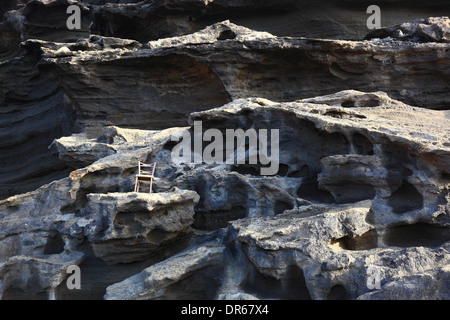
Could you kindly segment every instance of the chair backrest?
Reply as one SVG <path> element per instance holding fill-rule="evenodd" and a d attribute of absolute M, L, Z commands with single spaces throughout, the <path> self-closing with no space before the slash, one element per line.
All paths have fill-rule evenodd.
<path fill-rule="evenodd" d="M 138 168 L 139 174 L 149 175 L 153 176 L 155 171 L 156 166 L 156 162 L 151 164 L 147 164 L 140 162 Z"/>

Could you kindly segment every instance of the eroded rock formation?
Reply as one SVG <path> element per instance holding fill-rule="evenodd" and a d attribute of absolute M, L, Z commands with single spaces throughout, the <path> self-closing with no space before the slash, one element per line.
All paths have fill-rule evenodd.
<path fill-rule="evenodd" d="M 126 272 L 116 271 L 116 278 L 104 282 L 103 293 L 107 299 L 181 298 L 190 296 L 201 298 L 224 298 L 237 297 L 323 299 L 333 298 L 366 299 L 387 297 L 401 299 L 446 299 L 448 271 L 449 211 L 449 151 L 448 111 L 434 111 L 406 105 L 380 92 L 366 94 L 353 90 L 313 99 L 321 103 L 304 101 L 278 103 L 259 98 L 237 100 L 220 108 L 191 114 L 190 123 L 202 120 L 203 128 L 280 128 L 280 169 L 276 176 L 259 176 L 259 166 L 223 164 L 211 165 L 190 163 L 176 164 L 171 161 L 172 139 L 192 127 L 174 128 L 143 136 L 147 139 L 146 148 L 117 148 L 113 154 L 104 157 L 93 148 L 90 155 L 98 160 L 84 168 L 72 172 L 70 177 L 48 184 L 33 192 L 10 198 L 0 204 L 4 217 L 2 247 L 9 247 L 1 257 L 8 265 L 18 257 L 31 257 L 40 261 L 50 261 L 56 255 L 94 257 L 108 263 L 92 270 L 105 270 L 110 263 L 127 262 L 132 266 L 138 263 L 145 270 L 127 279 Z M 149 195 L 133 193 L 133 179 L 137 160 L 158 163 L 154 188 L 157 193 Z M 374 291 L 367 286 L 370 268 L 377 268 L 381 276 L 380 290 Z M 51 292 L 56 298 L 68 295 L 58 284 L 64 280 L 43 284 L 41 290 Z M 172 246 L 173 256 L 165 257 L 158 249 L 165 240 Z M 7 298 L 14 287 L 10 279 L 3 288 Z M 64 142 L 73 147 L 71 139 L 59 139 L 60 150 L 66 150 Z M 425 283 L 428 289 L 419 294 L 415 288 Z M 86 161 L 86 153 L 79 153 L 80 162 Z M 193 288 L 183 293 L 176 289 L 185 287 Z M 341 106 L 352 101 L 354 106 Z M 403 283 L 409 285 L 395 291 Z"/>
<path fill-rule="evenodd" d="M 449 299 L 450 260 L 450 118 L 448 89 L 450 81 L 449 21 L 446 1 L 383 1 L 383 25 L 392 25 L 366 34 L 366 1 L 317 2 L 289 1 L 255 1 L 13 0 L 0 3 L 0 138 L 0 294 L 3 299 Z M 279 156 L 276 175 L 261 175 L 262 164 L 175 162 L 171 153 L 185 132 L 193 134 L 195 122 L 201 122 L 203 131 L 214 128 L 225 135 L 226 129 L 279 129 Z M 153 194 L 134 192 L 134 178 L 138 161 L 157 163 Z M 81 6 L 82 30 L 66 29 L 67 7 L 72 4 Z M 80 266 L 83 277 L 82 290 L 67 289 L 68 266 Z M 255 152 L 247 149 L 246 160 Z"/>
<path fill-rule="evenodd" d="M 385 38 L 389 37 L 405 41 L 405 40 L 425 42 L 443 42 L 447 43 L 450 42 L 450 24 L 447 17 L 437 17 L 439 18 L 432 17 L 432 18 L 416 20 L 416 21 L 399 25 L 378 29 L 370 33 L 366 37 L 367 39 L 378 38 Z"/>
<path fill-rule="evenodd" d="M 364 91 L 383 90 L 393 98 L 412 105 L 434 109 L 448 109 L 449 55 L 446 43 L 430 43 L 392 42 L 379 40 L 367 41 L 319 40 L 279 37 L 263 32 L 256 32 L 225 21 L 191 35 L 153 41 L 142 44 L 135 41 L 95 36 L 72 43 L 59 43 L 31 40 L 24 42 L 18 57 L 5 60 L 2 64 L 4 119 L 5 126 L 4 135 L 10 134 L 9 124 L 24 133 L 5 140 L 2 146 L 4 161 L 1 189 L 4 196 L 31 190 L 54 179 L 67 175 L 67 169 L 47 148 L 53 139 L 83 131 L 94 136 L 107 124 L 148 130 L 187 125 L 186 119 L 190 113 L 220 106 L 235 99 L 256 96 L 278 101 L 290 101 L 334 93 L 340 90 L 353 89 Z M 10 159 L 27 158 L 19 163 Z"/>

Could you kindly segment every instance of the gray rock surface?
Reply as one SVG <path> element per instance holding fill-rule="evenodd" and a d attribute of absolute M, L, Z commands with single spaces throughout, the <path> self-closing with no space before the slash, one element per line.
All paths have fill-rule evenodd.
<path fill-rule="evenodd" d="M 193 191 L 179 190 L 171 193 L 141 193 L 137 192 L 98 194 L 92 193 L 87 196 L 88 200 L 86 210 L 90 213 L 84 218 L 88 221 L 84 226 L 85 233 L 92 245 L 94 254 L 108 263 L 126 263 L 138 260 L 143 260 L 163 245 L 172 242 L 184 234 L 190 232 L 189 226 L 194 222 L 194 207 L 199 200 L 198 195 Z"/>
<path fill-rule="evenodd" d="M 383 28 L 368 33 L 366 8 L 371 2 L 360 0 L 331 1 L 163 0 L 5 0 L 0 3 L 0 220 L 0 299 L 205 299 L 240 300 L 269 299 L 449 299 L 450 234 L 449 23 L 450 8 L 446 0 L 379 0 Z M 271 158 L 276 174 L 263 174 L 265 164 L 176 161 L 172 155 L 181 136 L 192 134 L 198 121 L 206 129 L 278 130 L 280 158 Z M 152 194 L 133 192 L 138 161 L 157 164 Z M 68 5 L 81 7 L 81 30 L 69 30 L 66 26 Z M 72 265 L 81 267 L 81 290 L 70 290 L 66 285 Z M 263 155 L 260 149 L 245 151 L 246 158 Z M 215 152 L 239 151 L 219 144 Z"/>
<path fill-rule="evenodd" d="M 51 0 L 4 0 L 0 6 L 0 18 L 9 21 L 11 12 L 15 12 L 19 18 L 14 29 L 25 39 L 34 38 L 56 41 L 69 40 L 73 42 L 91 32 L 99 35 L 133 39 L 143 42 L 160 38 L 178 36 L 195 32 L 207 26 L 225 19 L 229 19 L 238 24 L 252 29 L 270 32 L 278 36 L 297 36 L 332 39 L 350 39 L 354 40 L 363 38 L 367 32 L 366 21 L 369 16 L 365 11 L 371 3 L 359 0 L 349 0 L 333 2 L 320 0 L 314 2 L 286 0 L 270 1 L 252 1 L 246 0 L 232 1 L 168 0 Z M 386 26 L 399 24 L 407 21 L 441 15 L 449 15 L 450 11 L 445 0 L 432 0 L 425 2 L 418 0 L 386 0 L 377 2 L 382 8 L 382 25 Z M 69 30 L 64 27 L 68 16 L 65 11 L 69 4 L 76 4 L 82 8 L 82 30 Z"/>
<path fill-rule="evenodd" d="M 447 17 L 432 17 L 425 19 L 421 19 L 411 22 L 389 27 L 378 29 L 370 33 L 366 37 L 367 39 L 378 38 L 385 38 L 390 37 L 396 39 L 405 41 L 407 40 L 411 41 L 430 42 L 437 42 L 450 43 L 450 19 Z"/>
<path fill-rule="evenodd" d="M 112 1 L 107 5 L 93 7 L 91 31 L 102 35 L 136 39 L 143 42 L 156 39 L 182 35 L 195 32 L 211 24 L 221 21 L 225 17 L 240 25 L 257 30 L 267 31 L 278 36 L 297 36 L 332 39 L 361 39 L 367 32 L 366 21 L 369 16 L 366 12 L 367 7 L 372 3 L 365 1 L 342 1 L 332 2 L 324 0 L 312 1 L 294 1 L 290 0 L 266 1 L 250 1 L 246 0 L 232 1 L 204 1 L 182 0 L 170 1 L 119 1 L 127 5 Z M 435 0 L 426 2 L 414 0 L 392 1 L 377 1 L 382 8 L 382 19 L 383 25 L 391 25 L 400 23 L 407 20 L 445 14 L 450 13 L 447 3 L 443 0 Z M 99 5 L 99 1 L 89 2 Z"/>
<path fill-rule="evenodd" d="M 140 273 L 108 287 L 104 298 L 107 300 L 129 300 L 170 299 L 181 299 L 185 298 L 192 299 L 210 299 L 214 298 L 214 282 L 217 282 L 217 273 L 223 266 L 223 254 L 226 247 L 213 243 L 208 243 L 202 246 L 188 250 L 165 260 L 164 262 L 153 265 L 145 269 Z"/>
<path fill-rule="evenodd" d="M 56 297 L 70 297 L 70 292 L 63 292 L 65 264 L 57 264 L 44 274 L 36 273 L 35 277 L 43 279 L 37 287 L 24 276 L 16 277 L 23 264 L 11 261 L 53 261 L 59 259 L 80 265 L 85 272 L 115 270 L 111 277 L 97 284 L 98 298 L 117 299 L 169 299 L 173 298 L 232 299 L 448 299 L 448 274 L 450 230 L 449 155 L 448 111 L 436 111 L 413 107 L 392 99 L 382 92 L 368 93 L 346 91 L 308 101 L 281 103 L 259 98 L 237 100 L 218 108 L 191 114 L 189 122 L 202 121 L 203 128 L 280 128 L 280 160 L 277 176 L 261 176 L 257 165 L 174 163 L 170 155 L 175 143 L 172 138 L 193 127 L 173 128 L 149 133 L 109 128 L 122 136 L 143 137 L 146 146 L 133 149 L 127 146 L 81 169 L 73 171 L 68 178 L 53 182 L 29 193 L 8 198 L 0 203 L 2 217 L 1 260 L 9 266 L 2 275 L 3 295 L 17 298 L 21 289 Z M 137 160 L 158 163 L 153 194 L 132 193 Z M 83 160 L 86 154 L 74 152 L 70 161 Z M 96 268 L 87 268 L 93 258 L 98 259 Z M 426 284 L 428 289 L 419 292 L 414 289 Z M 82 146 L 82 136 L 77 136 L 77 144 L 68 144 Z M 342 100 L 355 102 L 343 107 Z M 364 103 L 376 99 L 377 105 Z M 114 268 L 101 265 L 100 260 Z"/>
<path fill-rule="evenodd" d="M 413 105 L 434 109 L 447 109 L 448 101 L 445 89 L 448 82 L 446 77 L 448 65 L 447 44 L 433 43 L 421 44 L 400 42 L 327 40 L 277 37 L 265 32 L 257 32 L 225 21 L 213 25 L 193 34 L 151 41 L 136 48 L 125 50 L 97 50 L 81 51 L 68 44 L 48 44 L 41 42 L 28 42 L 29 46 L 39 46 L 44 51 L 41 62 L 51 74 L 56 74 L 63 87 L 76 89 L 72 98 L 80 107 L 83 113 L 91 118 L 103 112 L 106 120 L 120 126 L 125 123 L 129 126 L 156 126 L 142 115 L 140 119 L 135 119 L 124 110 L 119 115 L 117 111 L 118 105 L 127 105 L 131 112 L 143 114 L 143 108 L 153 111 L 153 119 L 158 119 L 159 110 L 172 110 L 176 105 L 180 110 L 182 102 L 187 114 L 193 111 L 219 106 L 231 100 L 255 96 L 277 101 L 288 101 L 313 97 L 348 89 L 372 92 L 374 88 L 388 93 L 391 97 Z M 142 95 L 133 88 L 128 91 L 123 88 L 126 78 L 133 79 L 139 77 L 142 83 L 139 89 L 150 93 Z M 186 79 L 169 65 L 177 66 L 190 71 L 190 87 L 181 87 L 180 79 Z M 157 66 L 165 66 L 166 77 L 173 82 L 160 83 L 156 76 L 160 71 Z M 114 101 L 100 103 L 97 98 L 99 89 L 105 95 L 116 94 Z M 141 66 L 135 73 L 127 68 L 129 73 L 125 75 L 123 70 L 133 60 Z M 99 73 L 108 75 L 108 81 L 99 79 L 94 83 L 88 79 Z M 142 97 L 143 101 L 129 101 L 131 92 Z M 178 96 L 160 95 L 163 90 L 170 92 L 177 90 Z M 275 81 L 271 76 L 275 69 L 282 75 Z M 428 72 L 418 73 L 414 70 L 419 64 Z M 166 124 L 166 126 L 183 125 L 181 121 Z M 152 65 L 143 78 L 142 69 Z M 190 96 L 190 101 L 181 101 L 179 97 Z M 251 72 L 252 68 L 262 70 L 256 75 Z M 87 75 L 80 78 L 81 69 Z M 433 88 L 428 84 L 433 77 Z M 211 94 L 212 85 L 217 92 Z M 225 33 L 230 36 L 222 40 Z M 70 49 L 63 52 L 64 47 Z M 102 63 L 97 63 L 99 57 Z"/>
<path fill-rule="evenodd" d="M 205 28 L 193 34 L 141 43 L 131 40 L 92 35 L 73 42 L 58 42 L 38 40 L 27 40 L 13 49 L 9 45 L 1 66 L 0 100 L 4 106 L 1 121 L 6 128 L 0 132 L 5 138 L 0 155 L 5 164 L 1 169 L 0 190 L 3 197 L 31 190 L 68 174 L 68 169 L 47 147 L 55 139 L 84 131 L 90 138 L 97 137 L 103 126 L 115 126 L 150 130 L 187 125 L 186 119 L 190 113 L 217 107 L 236 99 L 250 97 L 261 97 L 276 101 L 289 101 L 310 98 L 349 89 L 364 91 L 383 90 L 392 97 L 411 105 L 434 109 L 447 109 L 449 104 L 447 91 L 448 83 L 448 43 L 415 43 L 382 40 L 360 41 L 326 40 L 290 37 L 278 37 L 266 32 L 258 32 L 224 21 Z M 109 147 L 97 145 L 99 152 L 109 152 Z M 25 159 L 19 162 L 12 160 L 20 157 Z M 18 39 L 11 30 L 11 39 Z M 11 130 L 20 134 L 11 134 Z"/>
<path fill-rule="evenodd" d="M 101 133 L 98 137 L 88 138 L 97 132 L 94 130 L 86 130 L 81 133 L 55 139 L 49 147 L 51 149 L 58 154 L 59 158 L 74 168 L 78 168 L 87 166 L 100 159 L 118 152 L 118 151 L 135 150 L 146 146 L 151 138 L 157 131 L 155 130 L 148 130 L 128 129 L 112 126 L 101 128 Z"/>

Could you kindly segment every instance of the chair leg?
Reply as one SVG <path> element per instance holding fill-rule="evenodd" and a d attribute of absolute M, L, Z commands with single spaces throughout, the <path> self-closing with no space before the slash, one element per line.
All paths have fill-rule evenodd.
<path fill-rule="evenodd" d="M 150 188 L 149 193 L 152 193 L 152 187 L 153 179 L 151 179 L 150 182 Z"/>
<path fill-rule="evenodd" d="M 137 185 L 138 181 L 137 176 L 135 180 L 135 185 L 134 192 L 137 192 Z"/>

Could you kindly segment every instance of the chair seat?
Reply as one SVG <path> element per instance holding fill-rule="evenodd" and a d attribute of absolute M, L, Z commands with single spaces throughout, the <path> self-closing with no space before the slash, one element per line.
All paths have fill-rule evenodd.
<path fill-rule="evenodd" d="M 140 182 L 149 183 L 149 193 L 153 192 L 152 191 L 152 186 L 154 178 L 154 174 L 156 166 L 156 162 L 152 164 L 147 164 L 140 162 L 138 164 L 138 171 L 135 177 L 135 187 L 134 191 L 139 193 L 140 187 Z"/>
<path fill-rule="evenodd" d="M 136 177 L 142 178 L 146 178 L 150 179 L 155 178 L 151 175 L 147 175 L 137 174 Z"/>

